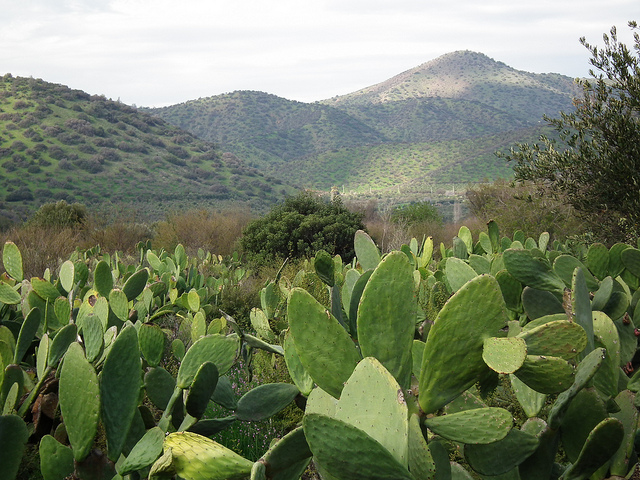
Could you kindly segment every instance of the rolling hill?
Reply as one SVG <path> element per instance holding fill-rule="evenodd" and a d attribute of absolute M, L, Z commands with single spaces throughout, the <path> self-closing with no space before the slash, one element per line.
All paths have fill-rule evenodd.
<path fill-rule="evenodd" d="M 211 207 L 220 208 L 232 202 L 246 204 L 258 210 L 264 209 L 296 189 L 278 179 L 265 176 L 230 153 L 224 153 L 211 143 L 201 139 L 158 118 L 121 103 L 41 80 L 4 75 L 0 82 L 0 219 L 22 220 L 43 203 L 60 200 L 83 203 L 96 209 L 130 211 L 142 218 L 157 218 L 170 210 Z"/>
<path fill-rule="evenodd" d="M 571 78 L 557 74 L 535 74 L 516 70 L 481 53 L 460 50 L 435 59 L 380 83 L 349 94 L 313 103 L 296 102 L 262 92 L 242 91 L 195 100 L 176 105 L 147 111 L 206 140 L 214 142 L 260 171 L 282 180 L 306 187 L 326 190 L 335 185 L 354 191 L 407 189 L 421 191 L 430 186 L 446 183 L 465 183 L 511 176 L 511 167 L 495 157 L 494 151 L 507 149 L 515 143 L 534 141 L 544 129 L 543 115 L 556 116 L 558 112 L 573 110 L 572 100 L 579 92 Z"/>

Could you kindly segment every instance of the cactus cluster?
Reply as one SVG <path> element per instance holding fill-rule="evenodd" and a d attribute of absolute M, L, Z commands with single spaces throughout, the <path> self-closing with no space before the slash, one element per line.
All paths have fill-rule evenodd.
<path fill-rule="evenodd" d="M 426 237 L 383 256 L 366 232 L 355 233 L 355 260 L 348 264 L 321 251 L 290 281 L 279 274 L 261 290 L 261 305 L 250 312 L 251 331 L 244 331 L 233 318 L 216 309 L 221 291 L 247 274 L 239 265 L 203 252 L 190 259 L 179 245 L 173 253 L 156 252 L 141 244 L 139 261 L 126 267 L 120 259 L 97 250 L 79 253 L 42 278 L 23 279 L 20 251 L 9 242 L 2 252 L 6 273 L 0 280 L 0 462 L 13 479 L 26 443 L 38 441 L 43 478 L 60 480 L 70 475 L 88 479 L 143 478 L 298 480 L 312 459 L 322 479 L 423 479 L 497 477 L 518 480 L 626 477 L 635 469 L 640 378 L 634 362 L 640 331 L 640 249 L 621 243 L 609 248 L 599 243 L 575 251 L 543 234 L 538 239 L 500 236 L 498 226 L 492 221 L 476 238 L 463 226 L 449 248 Z M 260 421 L 275 414 L 294 400 L 305 409 L 301 424 L 273 445 L 256 463 L 215 442 L 216 433 L 237 421 Z M 255 348 L 283 357 L 294 384 L 265 384 L 236 399 L 225 374 L 240 357 L 248 365 Z M 316 275 L 328 289 L 324 304 L 303 287 L 308 274 Z M 203 418 L 210 401 L 230 410 L 224 418 Z M 161 321 L 168 315 L 177 320 L 177 332 L 169 332 Z M 103 454 L 96 453 L 96 437 L 104 434 Z"/>
<path fill-rule="evenodd" d="M 68 477 L 91 479 L 164 477 L 167 471 L 185 478 L 199 478 L 193 463 L 212 457 L 221 479 L 250 473 L 252 463 L 204 438 L 236 422 L 264 420 L 284 408 L 300 393 L 293 384 L 265 384 L 236 399 L 226 374 L 249 346 L 284 353 L 283 349 L 241 331 L 230 316 L 227 320 L 215 307 L 224 288 L 242 279 L 247 272 L 239 265 L 203 252 L 190 259 L 180 244 L 173 253 L 155 251 L 141 243 L 139 260 L 126 265 L 118 254 L 108 255 L 98 248 L 76 253 L 54 273 L 46 271 L 42 278 L 23 279 L 21 251 L 10 241 L 2 249 L 5 272 L 0 280 L 0 462 L 3 478 L 15 478 L 27 443 L 37 444 L 44 480 L 61 480 Z M 230 412 L 225 418 L 203 418 L 209 403 L 219 403 Z"/>

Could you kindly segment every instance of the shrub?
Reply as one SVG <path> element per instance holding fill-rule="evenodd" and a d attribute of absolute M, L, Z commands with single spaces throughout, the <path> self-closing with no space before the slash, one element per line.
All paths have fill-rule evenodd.
<path fill-rule="evenodd" d="M 332 202 L 328 202 L 311 193 L 303 192 L 296 196 L 287 198 L 284 203 L 276 206 L 264 217 L 251 222 L 244 231 L 240 243 L 243 250 L 250 258 L 262 263 L 273 262 L 274 258 L 284 258 L 288 257 L 299 258 L 312 255 L 318 250 L 324 250 L 333 255 L 338 254 L 347 262 L 351 261 L 355 254 L 353 248 L 353 238 L 356 231 L 364 228 L 361 214 L 351 212 L 344 207 L 339 197 Z"/>
<path fill-rule="evenodd" d="M 82 226 L 85 222 L 87 218 L 87 211 L 85 206 L 79 203 L 69 204 L 63 200 L 60 201 L 43 204 L 39 209 L 27 222 L 27 224 L 36 227 L 48 227 L 61 229 L 64 228 L 72 228 Z"/>

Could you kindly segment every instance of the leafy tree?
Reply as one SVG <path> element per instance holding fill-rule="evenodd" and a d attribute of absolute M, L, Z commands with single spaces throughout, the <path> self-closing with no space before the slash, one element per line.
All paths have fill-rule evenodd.
<path fill-rule="evenodd" d="M 577 80 L 583 90 L 582 97 L 575 100 L 576 110 L 571 113 L 562 113 L 559 119 L 544 118 L 555 128 L 562 144 L 543 136 L 539 145 L 520 144 L 505 158 L 516 162 L 514 167 L 516 179 L 536 181 L 565 196 L 571 204 L 594 225 L 609 227 L 599 232 L 612 237 L 621 234 L 638 234 L 640 218 L 640 40 L 636 22 L 629 22 L 629 26 L 634 32 L 634 44 L 632 49 L 619 41 L 615 27 L 604 38 L 604 49 L 591 45 L 583 37 L 579 41 L 592 53 L 590 79 Z"/>
<path fill-rule="evenodd" d="M 354 258 L 353 241 L 355 232 L 359 229 L 364 229 L 361 214 L 351 212 L 343 206 L 339 196 L 332 202 L 328 202 L 308 192 L 304 192 L 288 198 L 283 203 L 276 206 L 265 216 L 252 222 L 245 228 L 240 244 L 245 253 L 251 258 L 258 261 L 269 261 L 278 258 L 311 256 L 317 251 L 322 249 L 334 255 L 338 254 L 347 262 Z"/>

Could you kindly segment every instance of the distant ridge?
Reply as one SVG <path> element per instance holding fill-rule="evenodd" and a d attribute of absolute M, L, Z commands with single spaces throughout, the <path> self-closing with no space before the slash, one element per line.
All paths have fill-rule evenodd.
<path fill-rule="evenodd" d="M 39 79 L 15 77 L 8 74 L 0 77 L 0 222 L 23 220 L 44 203 L 62 200 L 83 203 L 95 209 L 135 212 L 138 218 L 160 219 L 167 211 L 211 207 L 220 208 L 233 202 L 247 205 L 257 209 L 265 209 L 296 189 L 275 178 L 267 177 L 232 154 L 223 152 L 212 143 L 205 141 L 158 118 L 121 103 Z"/>
<path fill-rule="evenodd" d="M 495 157 L 494 151 L 507 148 L 517 142 L 535 140 L 544 129 L 543 115 L 557 116 L 559 112 L 573 110 L 572 100 L 579 92 L 572 78 L 558 74 L 536 74 L 517 70 L 476 51 L 456 51 L 442 56 L 379 83 L 352 93 L 313 103 L 296 102 L 261 92 L 238 91 L 148 111 L 204 139 L 215 142 L 224 150 L 231 152 L 262 172 L 308 188 L 327 189 L 334 185 L 357 191 L 408 188 L 420 190 L 439 183 L 465 183 L 511 176 L 511 167 Z"/>

